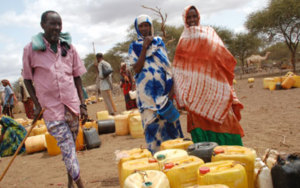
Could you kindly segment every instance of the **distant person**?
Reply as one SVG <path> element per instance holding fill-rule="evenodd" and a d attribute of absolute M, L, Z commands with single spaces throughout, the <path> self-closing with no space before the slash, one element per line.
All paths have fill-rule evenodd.
<path fill-rule="evenodd" d="M 135 89 L 135 83 L 134 78 L 133 78 L 131 73 L 126 67 L 126 63 L 121 63 L 120 74 L 120 87 L 122 88 L 125 99 L 126 110 L 130 110 L 136 108 L 137 108 L 136 101 L 136 99 L 131 99 L 130 95 L 129 94 L 130 91 L 134 91 Z"/>
<path fill-rule="evenodd" d="M 1 131 L 0 140 L 0 157 L 4 157 L 13 155 L 16 151 L 20 144 L 23 140 L 25 137 L 27 133 L 26 129 L 21 125 L 8 116 L 4 116 L 0 118 L 0 123 L 2 127 Z M 25 151 L 25 145 L 23 145 L 19 152 L 20 153 L 26 152 Z"/>
<path fill-rule="evenodd" d="M 79 116 L 85 120 L 87 117 L 87 108 L 83 97 L 82 88 L 82 82 L 80 76 L 84 74 L 86 70 L 75 48 L 71 43 L 71 36 L 67 33 L 61 33 L 62 27 L 62 21 L 60 15 L 54 11 L 45 11 L 41 17 L 41 23 L 44 33 L 40 33 L 34 36 L 29 44 L 25 46 L 23 56 L 23 76 L 26 87 L 35 105 L 35 115 L 37 115 L 44 107 L 45 111 L 43 115 L 48 131 L 57 141 L 59 146 L 67 169 L 68 181 L 68 187 L 73 187 L 73 180 L 80 188 L 84 187 L 80 174 L 79 165 L 77 160 L 75 143 L 79 128 Z"/>
<path fill-rule="evenodd" d="M 24 83 L 23 77 L 20 77 L 19 79 L 19 83 L 20 89 L 21 99 L 24 105 L 25 111 L 27 118 L 32 119 L 34 118 L 34 104 L 28 92 Z"/>
<path fill-rule="evenodd" d="M 216 142 L 220 145 L 243 145 L 241 137 L 245 135 L 239 121 L 241 117 L 240 111 L 243 107 L 236 95 L 233 88 L 234 70 L 236 64 L 236 60 L 226 48 L 214 29 L 210 27 L 200 25 L 200 15 L 195 6 L 189 6 L 184 11 L 183 15 L 184 25 L 184 29 L 177 46 L 173 64 L 173 68 L 176 100 L 180 108 L 185 109 L 188 113 L 187 124 L 188 132 L 190 132 L 194 143 L 207 141 Z"/>
<path fill-rule="evenodd" d="M 173 84 L 171 69 L 171 64 L 170 64 L 164 43 L 160 37 L 154 37 L 154 32 L 151 18 L 146 15 L 140 15 L 135 20 L 134 24 L 138 39 L 130 44 L 129 51 L 129 62 L 136 74 L 135 76 L 137 93 L 137 104 L 142 118 L 142 122 L 144 129 L 146 142 L 149 150 L 153 153 L 159 151 L 161 143 L 164 141 L 177 138 L 183 136 L 179 119 L 175 121 L 170 122 L 158 114 L 158 111 L 162 110 L 173 98 L 172 88 Z"/>
<path fill-rule="evenodd" d="M 14 118 L 13 113 L 14 103 L 17 103 L 17 100 L 11 86 L 10 82 L 7 80 L 5 79 L 1 81 L 3 86 L 4 86 L 4 98 L 3 107 L 3 111 L 2 111 L 4 115 L 7 115 L 13 118 Z"/>
<path fill-rule="evenodd" d="M 110 64 L 103 59 L 103 54 L 101 53 L 97 53 L 96 55 L 97 59 L 98 67 L 100 82 L 100 86 L 101 94 L 106 105 L 106 107 L 110 115 L 115 115 L 117 110 L 116 109 L 112 96 L 112 92 L 111 92 L 113 88 L 112 83 L 112 74 L 106 75 L 103 74 L 103 69 L 106 68 L 112 70 L 112 68 Z"/>

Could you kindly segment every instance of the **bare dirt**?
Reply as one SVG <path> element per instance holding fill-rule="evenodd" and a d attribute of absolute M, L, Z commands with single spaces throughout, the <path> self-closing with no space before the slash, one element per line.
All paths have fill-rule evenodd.
<path fill-rule="evenodd" d="M 286 153 L 300 152 L 300 88 L 270 91 L 263 88 L 263 83 L 262 78 L 255 78 L 255 82 L 252 84 L 247 83 L 247 79 L 238 80 L 235 88 L 239 98 L 244 105 L 241 123 L 245 133 L 243 140 L 245 146 L 254 148 L 257 152 L 258 156 L 262 156 L 264 152 L 267 148 L 272 148 Z M 114 152 L 117 150 L 122 150 L 145 146 L 145 139 L 133 139 L 130 135 L 126 136 L 117 136 L 113 133 L 99 136 L 102 142 L 101 147 L 97 149 L 85 150 L 77 153 L 81 171 L 81 175 L 84 181 L 85 186 L 89 188 L 102 187 L 114 188 L 119 187 L 117 165 Z M 45 187 L 51 187 L 55 188 L 62 187 L 67 187 L 67 179 L 65 167 L 61 156 L 49 156 L 45 151 L 33 154 L 22 154 L 17 157 L 4 178 L 0 183 L 1 188 L 13 187 L 22 188 L 27 188 L 32 187 L 36 188 Z M 88 105 L 89 116 L 93 119 L 96 119 L 96 112 L 105 109 L 103 102 L 98 102 L 100 103 Z M 125 110 L 124 97 L 117 91 L 114 99 L 119 113 Z M 10 161 L 11 157 L 0 158 L 0 174 L 4 169 Z M 180 118 L 185 137 L 190 137 L 186 130 L 186 116 L 182 115 Z M 16 114 L 16 117 L 25 117 L 25 114 Z"/>

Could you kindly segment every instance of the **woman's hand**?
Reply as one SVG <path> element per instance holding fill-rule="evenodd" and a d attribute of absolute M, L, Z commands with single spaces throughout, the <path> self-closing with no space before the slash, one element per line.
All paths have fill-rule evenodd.
<path fill-rule="evenodd" d="M 148 46 L 152 43 L 153 39 L 153 36 L 148 36 L 146 37 L 145 37 L 143 45 L 143 48 L 148 48 Z"/>

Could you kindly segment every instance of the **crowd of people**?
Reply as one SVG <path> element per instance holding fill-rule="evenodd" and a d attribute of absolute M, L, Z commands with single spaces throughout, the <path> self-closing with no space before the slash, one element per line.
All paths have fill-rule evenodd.
<path fill-rule="evenodd" d="M 240 111 L 243 107 L 237 97 L 233 87 L 235 60 L 215 31 L 210 27 L 200 25 L 200 14 L 196 6 L 188 6 L 183 13 L 184 28 L 177 46 L 173 63 L 169 61 L 166 47 L 162 38 L 155 36 L 151 17 L 142 14 L 135 19 L 134 24 L 138 39 L 130 44 L 128 53 L 129 61 L 120 65 L 120 86 L 124 94 L 126 110 L 138 108 L 141 115 L 145 138 L 149 150 L 154 153 L 158 150 L 163 141 L 183 137 L 179 116 L 180 111 L 187 111 L 187 128 L 191 135 L 193 142 L 216 142 L 220 145 L 242 145 L 243 130 L 239 122 L 241 118 Z M 24 47 L 22 77 L 20 81 L 22 100 L 25 106 L 27 118 L 32 118 L 45 109 L 43 116 L 49 133 L 57 139 L 67 171 L 68 187 L 72 187 L 74 181 L 78 187 L 84 187 L 80 174 L 80 170 L 76 154 L 75 143 L 78 132 L 79 120 L 88 118 L 87 107 L 85 103 L 81 76 L 86 73 L 86 69 L 71 41 L 70 33 L 61 33 L 62 21 L 60 15 L 54 11 L 45 11 L 41 17 L 41 26 L 44 32 L 33 36 L 32 41 Z M 14 132 L 18 135 L 11 143 L 19 143 L 26 131 L 14 123 L 12 111 L 16 98 L 8 80 L 1 80 L 5 89 L 2 103 L 4 115 L 1 120 L 2 127 L 0 143 L 1 157 L 14 152 L 13 148 L 2 152 L 2 148 L 8 148 L 5 138 Z M 102 53 L 97 53 L 95 64 L 97 68 L 97 86 L 100 91 L 109 114 L 115 115 L 117 111 L 112 96 L 112 68 L 109 62 L 105 61 Z M 136 92 L 136 99 L 132 98 L 130 94 L 131 90 Z"/>

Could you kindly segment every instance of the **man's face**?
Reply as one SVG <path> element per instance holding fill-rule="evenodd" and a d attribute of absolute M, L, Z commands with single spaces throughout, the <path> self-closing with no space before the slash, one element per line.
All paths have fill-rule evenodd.
<path fill-rule="evenodd" d="M 151 26 L 148 22 L 144 22 L 140 24 L 139 23 L 138 28 L 143 37 L 146 37 L 151 35 Z"/>
<path fill-rule="evenodd" d="M 42 23 L 42 27 L 44 31 L 44 36 L 47 40 L 48 42 L 52 44 L 56 44 L 58 42 L 61 30 L 62 30 L 62 22 L 60 16 L 56 13 L 49 13 L 45 22 L 46 23 Z"/>

